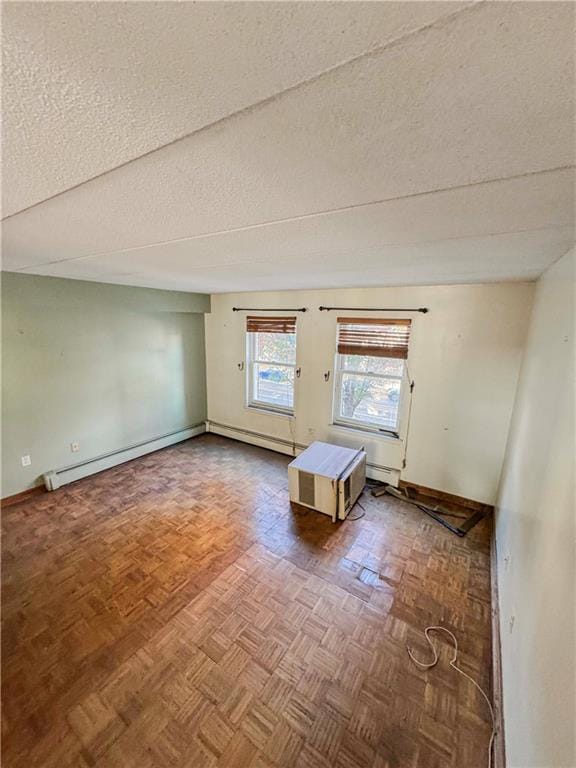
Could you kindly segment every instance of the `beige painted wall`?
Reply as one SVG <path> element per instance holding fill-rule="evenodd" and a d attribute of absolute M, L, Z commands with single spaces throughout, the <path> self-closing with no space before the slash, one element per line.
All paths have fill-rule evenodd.
<path fill-rule="evenodd" d="M 497 542 L 506 743 L 508 768 L 571 768 L 576 765 L 575 728 L 576 647 L 575 626 L 576 591 L 575 502 L 575 364 L 575 254 L 574 250 L 546 272 L 538 283 L 497 504 Z"/>
<path fill-rule="evenodd" d="M 2 497 L 11 495 L 39 483 L 43 473 L 202 422 L 206 414 L 204 326 L 203 312 L 209 310 L 209 298 L 203 295 L 123 287 L 89 282 L 3 273 L 2 281 Z M 31 455 L 32 465 L 24 469 L 21 464 L 21 455 Z M 71 453 L 70 443 L 80 442 L 80 452 Z"/>
<path fill-rule="evenodd" d="M 318 312 L 318 305 L 411 307 L 428 306 L 428 315 L 413 315 L 413 329 L 409 360 L 410 373 L 416 383 L 409 436 L 406 467 L 401 477 L 417 483 L 494 504 L 507 436 L 533 292 L 532 283 L 278 292 L 213 295 L 212 312 L 206 319 L 208 395 L 208 415 L 212 421 L 307 444 L 318 438 L 351 446 L 366 445 L 369 462 L 400 470 L 405 449 L 406 419 L 400 441 L 331 426 L 333 377 L 326 384 L 323 372 L 334 367 L 337 312 Z M 308 307 L 310 311 L 297 317 L 297 357 L 303 373 L 297 382 L 295 419 L 261 413 L 245 407 L 245 371 L 238 371 L 238 363 L 245 360 L 245 313 L 232 313 L 233 305 L 253 307 Z"/>

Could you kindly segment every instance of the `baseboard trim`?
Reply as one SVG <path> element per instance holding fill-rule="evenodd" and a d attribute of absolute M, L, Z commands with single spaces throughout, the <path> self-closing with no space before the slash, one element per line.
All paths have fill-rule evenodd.
<path fill-rule="evenodd" d="M 34 496 L 44 493 L 46 490 L 43 485 L 38 485 L 7 497 L 1 499 L 0 503 L 2 507 L 7 507 L 12 506 L 27 500 Z"/>
<path fill-rule="evenodd" d="M 291 456 L 295 456 L 298 450 L 303 450 L 308 446 L 279 437 L 257 432 L 256 431 L 217 422 L 208 419 L 206 423 L 208 432 L 232 439 L 261 447 Z M 235 437 L 228 434 L 232 433 Z"/>
<path fill-rule="evenodd" d="M 286 439 L 227 424 L 216 422 L 209 419 L 206 423 L 208 432 L 277 452 L 285 455 L 294 456 L 307 448 L 309 444 L 295 443 Z M 397 486 L 400 472 L 399 470 L 370 462 L 367 462 L 367 474 L 372 478 L 392 485 Z"/>
<path fill-rule="evenodd" d="M 503 692 L 500 633 L 500 618 L 497 571 L 497 548 L 494 527 L 492 533 L 490 556 L 491 602 L 492 657 L 492 697 L 495 725 L 495 735 L 493 749 L 493 768 L 506 768 L 503 705 Z"/>
<path fill-rule="evenodd" d="M 206 423 L 202 423 L 169 433 L 120 449 L 56 470 L 44 474 L 44 478 L 46 489 L 52 491 L 62 486 L 76 481 L 83 478 L 117 466 L 199 435 L 206 431 Z"/>
<path fill-rule="evenodd" d="M 470 509 L 476 512 L 492 513 L 494 509 L 492 505 L 481 502 L 439 490 L 420 485 L 409 481 L 400 480 L 399 484 L 399 488 L 404 490 L 411 489 L 420 496 L 429 498 L 435 501 L 442 503 L 442 502 Z"/>

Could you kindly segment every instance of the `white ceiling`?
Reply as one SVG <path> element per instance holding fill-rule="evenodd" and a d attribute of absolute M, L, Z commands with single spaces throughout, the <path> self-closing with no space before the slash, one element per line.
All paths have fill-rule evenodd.
<path fill-rule="evenodd" d="M 343 286 L 446 283 L 534 279 L 573 243 L 574 175 L 574 6 L 570 3 L 349 2 L 258 3 L 16 3 L 4 3 L 3 269 L 135 285 L 211 292 Z"/>

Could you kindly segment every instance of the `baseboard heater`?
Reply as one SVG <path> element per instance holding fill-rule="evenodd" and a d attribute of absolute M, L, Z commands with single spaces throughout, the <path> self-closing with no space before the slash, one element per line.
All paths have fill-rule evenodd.
<path fill-rule="evenodd" d="M 206 424 L 203 422 L 196 425 L 172 432 L 91 458 L 81 462 L 59 469 L 48 472 L 43 475 L 44 483 L 47 490 L 52 491 L 67 484 L 155 451 L 186 440 L 206 432 Z"/>
<path fill-rule="evenodd" d="M 296 443 L 286 439 L 230 425 L 208 420 L 206 423 L 208 432 L 251 444 L 288 455 L 294 456 L 309 447 L 309 444 Z M 393 486 L 398 486 L 401 470 L 388 467 L 371 462 L 366 462 L 367 474 L 371 479 L 379 480 Z"/>

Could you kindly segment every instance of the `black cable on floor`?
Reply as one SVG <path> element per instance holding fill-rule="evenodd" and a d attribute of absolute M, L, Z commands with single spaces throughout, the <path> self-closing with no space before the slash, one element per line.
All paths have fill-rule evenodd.
<path fill-rule="evenodd" d="M 366 511 L 359 501 L 357 501 L 356 504 L 358 506 L 363 510 L 362 514 L 355 517 L 351 517 L 347 516 L 346 520 L 352 521 L 356 521 L 361 519 L 366 515 Z"/>

